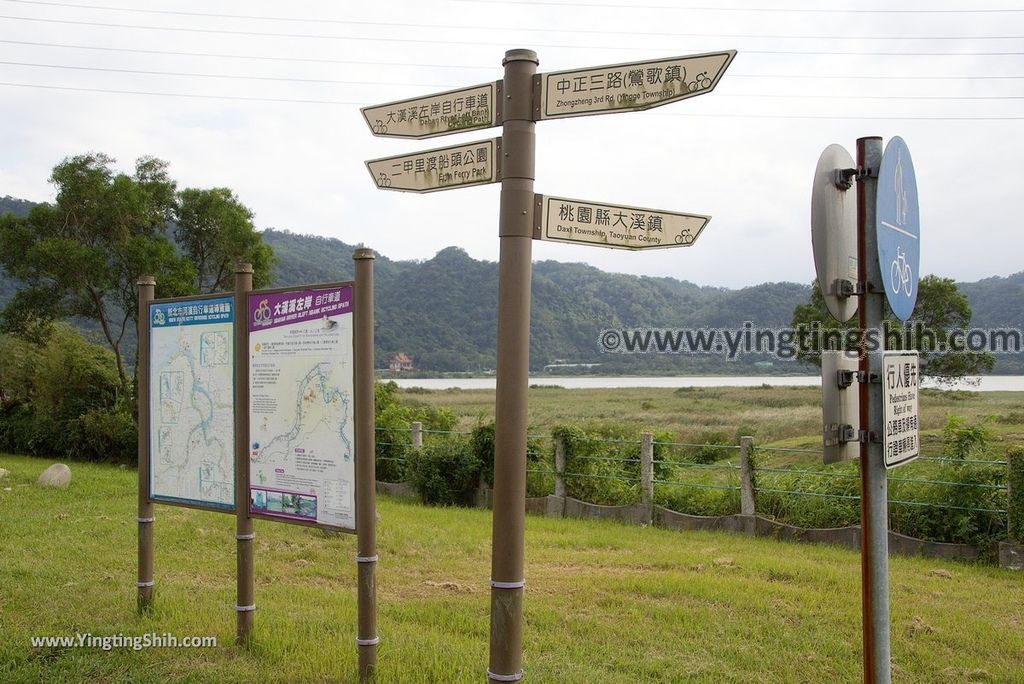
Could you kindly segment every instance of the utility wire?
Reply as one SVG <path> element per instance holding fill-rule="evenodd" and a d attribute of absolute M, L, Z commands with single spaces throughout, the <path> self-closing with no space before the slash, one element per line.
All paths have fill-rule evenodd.
<path fill-rule="evenodd" d="M 206 99 L 219 99 L 224 100 L 311 104 L 344 105 L 366 106 L 364 103 L 346 101 L 256 97 L 240 96 L 175 93 L 147 91 L 125 90 L 60 86 L 4 82 L 0 82 L 0 86 L 27 88 L 34 88 L 50 90 L 118 94 L 155 96 L 164 97 L 176 97 Z"/>
<path fill-rule="evenodd" d="M 916 9 L 912 10 L 892 9 L 817 9 L 774 7 L 728 7 L 706 6 L 642 5 L 605 4 L 578 2 L 558 2 L 550 0 L 527 1 L 517 0 L 451 0 L 455 2 L 472 3 L 484 5 L 509 4 L 528 6 L 549 6 L 629 9 L 672 9 L 690 11 L 736 12 L 796 13 L 839 14 L 972 14 L 1024 12 L 1024 9 L 1016 8 L 945 9 Z"/>
<path fill-rule="evenodd" d="M 493 46 L 494 41 L 460 41 L 441 39 L 368 37 L 362 36 L 346 36 L 323 34 L 306 34 L 181 27 L 172 27 L 42 18 L 0 15 L 0 19 L 31 22 L 112 28 L 209 34 L 288 38 L 424 44 L 453 45 Z M 1024 54 L 1018 51 L 975 52 L 874 52 L 852 51 L 831 52 L 825 51 L 795 51 L 743 50 L 748 54 L 821 55 L 900 56 L 1019 56 Z M 592 46 L 580 45 L 548 44 L 534 43 L 536 47 L 568 49 L 592 49 Z M 604 49 L 632 51 L 642 50 L 649 51 L 651 47 L 629 47 L 608 46 Z"/>
<path fill-rule="evenodd" d="M 450 83 L 445 84 L 412 82 L 399 83 L 395 82 L 363 81 L 259 76 L 146 70 L 35 63 L 0 60 L 0 65 L 38 68 L 164 76 L 207 78 L 234 80 L 249 80 L 323 84 L 385 86 L 396 86 L 454 88 L 460 84 Z M 789 99 L 843 99 L 878 100 L 1023 100 L 1024 96 L 968 96 L 946 95 L 939 96 L 919 95 L 906 95 L 809 94 L 783 93 L 718 93 L 716 97 L 731 97 Z"/>
<path fill-rule="evenodd" d="M 512 27 L 489 25 L 461 25 L 366 21 L 367 20 L 301 18 L 277 16 L 212 13 L 81 4 L 35 0 L 2 0 L 6 2 L 30 5 L 55 6 L 80 9 L 209 18 L 218 18 L 364 26 L 425 29 L 459 29 L 505 31 L 521 31 L 565 34 L 565 28 Z M 957 40 L 1017 40 L 1024 39 L 1022 35 L 982 36 L 889 36 L 867 35 L 821 35 L 769 34 L 668 32 L 588 29 L 573 27 L 572 32 L 578 34 L 611 35 L 622 35 L 641 34 L 646 36 L 775 39 L 834 40 Z"/>

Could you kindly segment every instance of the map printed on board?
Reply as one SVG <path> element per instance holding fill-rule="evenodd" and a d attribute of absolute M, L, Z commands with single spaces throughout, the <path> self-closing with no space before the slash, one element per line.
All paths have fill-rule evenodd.
<path fill-rule="evenodd" d="M 221 297 L 151 303 L 149 307 L 150 341 L 150 444 L 151 452 L 150 499 L 228 511 L 234 510 L 234 406 L 233 383 L 233 297 Z"/>
<path fill-rule="evenodd" d="M 353 286 L 344 285 L 279 292 L 250 293 L 248 303 L 250 398 L 250 515 L 355 530 L 354 485 L 353 362 Z"/>

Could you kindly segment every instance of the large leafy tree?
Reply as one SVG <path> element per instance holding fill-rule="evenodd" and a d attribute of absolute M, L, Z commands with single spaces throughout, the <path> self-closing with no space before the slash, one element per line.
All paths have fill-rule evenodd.
<path fill-rule="evenodd" d="M 952 279 L 930 275 L 920 279 L 917 302 L 911 320 L 907 325 L 895 318 L 887 305 L 884 323 L 888 349 L 917 349 L 921 354 L 921 373 L 942 382 L 952 382 L 964 377 L 991 371 L 995 362 L 994 357 L 987 352 L 955 351 L 949 349 L 952 331 L 966 330 L 970 323 L 972 311 L 968 300 Z M 828 312 L 818 284 L 814 282 L 809 302 L 797 306 L 794 310 L 792 324 L 795 329 L 810 330 L 814 328 L 837 331 L 848 340 L 856 336 L 857 316 L 846 323 L 838 323 Z M 812 335 L 807 338 L 808 348 L 798 352 L 798 358 L 820 366 L 819 338 Z"/>
<path fill-rule="evenodd" d="M 196 264 L 198 291 L 206 293 L 233 289 L 234 266 L 241 261 L 254 265 L 253 284 L 257 289 L 269 284 L 273 252 L 253 226 L 253 213 L 227 188 L 198 189 L 189 187 L 178 194 L 174 237 L 184 252 Z"/>
<path fill-rule="evenodd" d="M 131 388 L 121 349 L 126 333 L 134 324 L 136 316 L 136 280 L 144 273 L 157 277 L 157 296 L 173 296 L 190 292 L 196 279 L 196 267 L 179 253 L 163 233 L 175 209 L 175 183 L 168 175 L 166 162 L 149 157 L 138 158 L 131 174 L 114 172 L 114 159 L 98 152 L 67 158 L 54 168 L 50 180 L 57 189 L 55 203 L 35 206 L 25 219 L 7 215 L 0 218 L 0 263 L 9 274 L 25 282 L 0 315 L 3 330 L 29 336 L 46 334 L 48 322 L 76 316 L 96 321 L 115 358 L 120 385 L 127 397 Z"/>

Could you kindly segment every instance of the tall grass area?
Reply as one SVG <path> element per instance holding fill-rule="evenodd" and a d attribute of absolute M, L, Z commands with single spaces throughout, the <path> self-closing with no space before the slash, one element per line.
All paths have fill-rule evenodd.
<path fill-rule="evenodd" d="M 136 473 L 132 469 L 88 463 L 73 464 L 74 480 L 68 490 L 41 490 L 33 482 L 48 461 L 0 454 L 0 466 L 12 472 L 0 484 L 0 682 L 261 682 L 355 681 L 355 538 L 257 520 L 255 641 L 248 651 L 234 646 L 234 521 L 230 516 L 158 505 L 156 528 L 156 608 L 150 616 L 135 615 L 136 531 Z M 854 552 L 834 547 L 786 544 L 736 535 L 641 529 L 611 523 L 529 517 L 527 524 L 524 665 L 529 682 L 632 684 L 639 682 L 846 682 L 859 680 L 861 669 L 859 558 Z M 491 517 L 487 511 L 428 507 L 386 499 L 379 500 L 379 682 L 482 682 L 487 662 Z M 1024 648 L 1024 583 L 1019 575 L 994 567 L 909 558 L 891 559 L 892 649 L 897 682 L 1020 681 Z M 216 649 L 32 649 L 29 637 L 80 633 L 99 635 L 161 633 L 219 637 Z"/>

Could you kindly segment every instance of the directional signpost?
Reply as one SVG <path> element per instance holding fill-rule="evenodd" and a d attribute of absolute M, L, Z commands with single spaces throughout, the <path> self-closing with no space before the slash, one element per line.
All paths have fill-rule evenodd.
<path fill-rule="evenodd" d="M 535 195 L 534 234 L 535 239 L 635 250 L 692 246 L 710 220 L 709 216 L 680 213 L 539 195 Z"/>
<path fill-rule="evenodd" d="M 497 182 L 501 179 L 500 153 L 501 149 L 501 138 L 496 138 L 410 154 L 367 161 L 366 165 L 379 189 L 424 193 Z"/>
<path fill-rule="evenodd" d="M 920 219 L 915 172 L 909 150 L 903 139 L 896 136 L 886 145 L 879 171 L 876 216 L 878 228 L 878 259 L 887 298 L 893 313 L 903 322 L 912 316 L 918 293 L 917 285 L 920 274 Z"/>
<path fill-rule="evenodd" d="M 522 679 L 522 619 L 525 513 L 527 403 L 532 239 L 539 239 L 633 250 L 692 246 L 711 217 L 534 194 L 535 162 L 535 122 L 546 119 L 643 110 L 712 92 L 737 53 L 727 51 L 542 74 L 536 74 L 537 54 L 530 50 L 509 50 L 503 62 L 504 78 L 498 82 L 362 109 L 370 131 L 377 136 L 423 138 L 502 125 L 501 138 L 369 161 L 366 165 L 378 188 L 423 193 L 500 181 L 497 380 L 492 545 L 490 658 L 487 673 L 490 682 L 512 682 Z"/>
<path fill-rule="evenodd" d="M 373 134 L 378 136 L 420 139 L 446 135 L 491 127 L 500 124 L 499 99 L 503 82 L 498 81 L 432 95 L 363 108 L 362 113 Z"/>
<path fill-rule="evenodd" d="M 736 55 L 735 51 L 720 52 L 677 57 L 661 60 L 627 63 L 543 74 L 535 78 L 541 89 L 540 119 L 546 119 L 643 110 L 708 93 L 713 90 Z"/>

